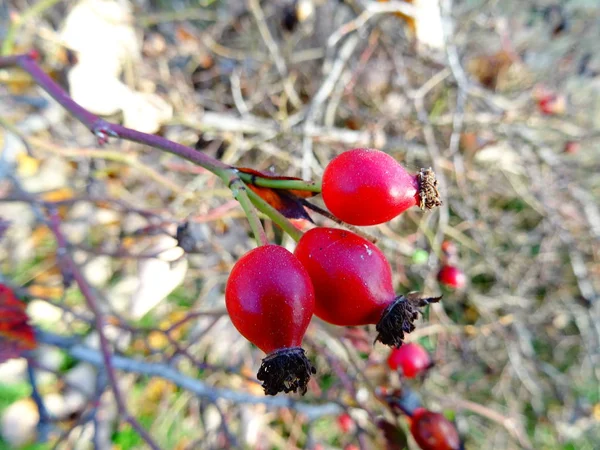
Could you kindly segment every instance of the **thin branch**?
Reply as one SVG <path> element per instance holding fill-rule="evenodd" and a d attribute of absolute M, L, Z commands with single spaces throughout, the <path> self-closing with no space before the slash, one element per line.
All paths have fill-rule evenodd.
<path fill-rule="evenodd" d="M 24 23 L 45 11 L 45 10 L 62 0 L 41 0 L 16 17 L 9 27 L 4 38 L 0 51 L 0 55 L 7 55 L 11 53 L 13 49 L 15 40 L 20 28 Z"/>
<path fill-rule="evenodd" d="M 222 388 L 216 388 L 196 379 L 185 376 L 175 369 L 165 364 L 144 362 L 117 355 L 111 355 L 111 363 L 113 368 L 127 372 L 148 376 L 156 376 L 172 382 L 181 388 L 189 391 L 200 397 L 205 398 L 213 402 L 222 399 L 237 404 L 262 404 L 275 408 L 289 408 L 305 415 L 311 420 L 330 415 L 336 415 L 343 411 L 342 406 L 336 403 L 311 404 L 297 401 L 290 397 L 278 397 L 256 396 L 250 394 Z M 86 346 L 79 344 L 76 338 L 63 337 L 45 332 L 39 332 L 37 336 L 38 342 L 58 347 L 67 351 L 71 357 L 98 367 L 104 367 L 104 360 L 101 352 Z"/>
<path fill-rule="evenodd" d="M 248 5 L 257 23 L 258 28 L 262 38 L 265 43 L 279 73 L 283 80 L 283 85 L 285 92 L 288 96 L 294 107 L 299 108 L 303 105 L 302 101 L 295 90 L 288 74 L 288 70 L 279 48 L 270 32 L 262 9 L 258 0 L 249 0 Z"/>
<path fill-rule="evenodd" d="M 74 101 L 67 92 L 40 68 L 36 61 L 37 56 L 35 52 L 5 57 L 0 57 L 0 68 L 17 66 L 28 72 L 39 85 L 45 90 L 60 104 L 71 113 L 95 135 L 101 145 L 107 143 L 109 137 L 115 137 L 143 144 L 166 151 L 191 161 L 215 174 L 230 188 L 242 206 L 258 241 L 266 243 L 266 236 L 253 208 L 248 201 L 244 202 L 247 198 L 239 187 L 240 180 L 234 168 L 206 154 L 156 135 L 141 132 L 119 125 L 108 122 L 89 112 Z M 270 216 L 270 210 L 264 213 Z"/>
<path fill-rule="evenodd" d="M 306 137 L 325 144 L 333 143 L 356 147 L 375 147 L 383 149 L 388 148 L 394 149 L 403 148 L 408 152 L 418 155 L 425 155 L 426 151 L 425 147 L 413 142 L 409 142 L 398 136 L 389 136 L 382 132 L 375 132 L 368 130 L 351 130 L 345 128 L 315 125 L 308 128 L 302 126 L 297 126 L 285 130 L 278 122 L 250 115 L 241 118 L 230 114 L 207 111 L 197 118 L 183 117 L 172 120 L 169 125 L 181 125 L 201 132 L 210 131 L 223 133 L 236 132 L 268 138 L 284 132 L 294 137 Z M 496 115 L 495 120 L 499 120 Z"/>
<path fill-rule="evenodd" d="M 181 157 L 201 166 L 214 173 L 228 183 L 231 177 L 236 177 L 232 167 L 220 161 L 194 149 L 168 140 L 160 136 L 144 133 L 119 125 L 108 122 L 91 113 L 74 101 L 65 90 L 61 87 L 37 65 L 35 54 L 21 54 L 5 57 L 0 57 L 0 68 L 5 68 L 17 66 L 29 73 L 39 86 L 47 92 L 60 104 L 91 131 L 97 137 L 99 144 L 105 144 L 111 136 L 139 143 L 163 150 Z"/>
<path fill-rule="evenodd" d="M 354 19 L 340 27 L 328 38 L 328 47 L 333 47 L 346 35 L 363 27 L 375 15 L 387 13 L 400 13 L 408 17 L 415 17 L 415 7 L 407 2 L 399 1 L 380 2 L 370 1 L 364 11 Z"/>
<path fill-rule="evenodd" d="M 284 179 L 262 178 L 250 173 L 239 172 L 239 176 L 244 182 L 258 186 L 286 190 L 299 190 L 320 193 L 321 191 L 321 184 L 317 182 L 292 179 Z"/>
<path fill-rule="evenodd" d="M 269 242 L 264 229 L 259 219 L 255 208 L 248 195 L 248 188 L 239 178 L 234 181 L 230 187 L 233 193 L 235 199 L 239 202 L 247 217 L 258 246 L 267 245 Z"/>
<path fill-rule="evenodd" d="M 531 450 L 533 448 L 525 432 L 517 421 L 513 418 L 507 417 L 500 413 L 486 406 L 470 401 L 454 397 L 452 398 L 442 398 L 443 402 L 455 409 L 462 410 L 468 410 L 497 423 L 505 428 L 514 439 L 516 439 L 523 448 Z"/>
<path fill-rule="evenodd" d="M 35 373 L 34 365 L 29 357 L 27 359 L 27 373 L 29 382 L 32 388 L 32 392 L 31 397 L 34 401 L 38 409 L 39 417 L 39 421 L 37 426 L 38 434 L 38 440 L 41 442 L 46 442 L 51 426 L 51 419 L 42 397 L 39 391 Z"/>
<path fill-rule="evenodd" d="M 310 135 L 314 130 L 317 121 L 322 111 L 323 105 L 334 89 L 341 76 L 343 69 L 360 41 L 358 34 L 349 37 L 342 46 L 337 57 L 332 66 L 327 77 L 323 82 L 311 102 L 303 127 L 304 137 L 302 143 L 302 175 L 305 179 L 311 177 L 312 170 L 312 166 L 314 158 L 312 146 L 313 142 Z"/>
<path fill-rule="evenodd" d="M 246 192 L 250 200 L 258 210 L 266 215 L 285 232 L 296 241 L 299 241 L 303 233 L 298 229 L 281 213 L 269 204 L 253 191 L 248 189 Z"/>
<path fill-rule="evenodd" d="M 49 211 L 49 220 L 48 224 L 57 241 L 58 246 L 57 251 L 57 258 L 66 274 L 67 278 L 72 277 L 77 284 L 86 301 L 87 305 L 94 315 L 95 328 L 98 333 L 100 343 L 101 355 L 101 367 L 105 368 L 109 380 L 109 384 L 113 393 L 119 412 L 123 415 L 125 419 L 136 431 L 152 449 L 159 450 L 158 446 L 149 434 L 135 418 L 129 414 L 125 401 L 123 398 L 112 362 L 110 345 L 105 335 L 103 330 L 105 323 L 104 318 L 91 287 L 81 272 L 78 266 L 68 251 L 68 242 L 60 228 L 60 219 L 55 208 Z"/>

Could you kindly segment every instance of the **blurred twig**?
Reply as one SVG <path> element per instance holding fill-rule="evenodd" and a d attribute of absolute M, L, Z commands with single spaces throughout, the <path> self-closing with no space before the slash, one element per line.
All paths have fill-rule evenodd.
<path fill-rule="evenodd" d="M 14 42 L 19 30 L 23 24 L 35 17 L 62 0 L 40 0 L 29 8 L 15 17 L 10 25 L 6 34 L 0 50 L 0 55 L 4 56 L 9 55 L 13 52 Z"/>
<path fill-rule="evenodd" d="M 256 396 L 241 392 L 210 386 L 199 380 L 188 377 L 165 364 L 143 362 L 122 356 L 112 355 L 111 360 L 112 365 L 115 369 L 147 376 L 158 376 L 172 382 L 178 386 L 191 392 L 200 397 L 208 399 L 214 402 L 220 399 L 239 404 L 263 404 L 276 408 L 291 408 L 307 416 L 310 420 L 329 415 L 339 414 L 342 410 L 341 406 L 336 403 L 326 403 L 317 405 L 300 402 L 290 397 L 278 397 Z M 78 343 L 76 339 L 60 336 L 44 332 L 38 334 L 38 341 L 64 349 L 75 359 L 100 367 L 104 366 L 104 359 L 101 352 L 85 346 Z"/>

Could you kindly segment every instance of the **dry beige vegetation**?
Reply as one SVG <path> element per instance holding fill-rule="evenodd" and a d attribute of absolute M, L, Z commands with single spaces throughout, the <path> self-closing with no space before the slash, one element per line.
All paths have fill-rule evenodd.
<path fill-rule="evenodd" d="M 118 358 L 113 361 L 127 410 L 161 448 L 242 448 L 265 449 L 324 448 L 403 448 L 399 441 L 387 443 L 376 422 L 383 417 L 406 431 L 406 423 L 376 397 L 378 387 L 416 391 L 424 405 L 454 418 L 468 449 L 595 449 L 600 441 L 600 64 L 600 9 L 595 1 L 442 1 L 442 21 L 436 22 L 428 1 L 412 24 L 390 12 L 394 2 L 316 0 L 306 19 L 287 32 L 281 25 L 290 2 L 226 1 L 53 1 L 13 0 L 0 4 L 0 38 L 7 53 L 39 48 L 43 66 L 86 108 L 141 131 L 154 132 L 235 165 L 317 180 L 330 159 L 346 149 L 362 146 L 379 147 L 413 170 L 432 166 L 438 174 L 444 205 L 433 213 L 411 210 L 383 226 L 368 228 L 391 261 L 398 293 L 417 290 L 433 295 L 444 292 L 443 302 L 432 307 L 409 338 L 430 349 L 437 364 L 425 380 L 403 381 L 386 368 L 387 348 L 372 345 L 374 329 L 339 329 L 313 319 L 304 345 L 319 370 L 305 397 L 292 402 L 283 395 L 265 398 L 253 377 L 263 355 L 236 332 L 224 312 L 223 288 L 233 263 L 254 245 L 245 217 L 230 192 L 214 175 L 171 154 L 114 138 L 100 149 L 93 135 L 17 70 L 0 70 L 0 218 L 5 231 L 0 243 L 0 278 L 27 296 L 31 321 L 46 333 L 33 364 L 38 388 L 54 421 L 43 423 L 49 442 L 25 448 L 148 448 L 117 408 L 100 355 L 94 318 L 75 282 L 66 287 L 57 262 L 55 238 L 46 225 L 43 207 L 56 206 L 74 258 L 89 283 L 108 325 L 102 330 Z M 22 359 L 0 365 L 0 448 L 14 448 L 33 439 L 39 416 Z M 436 280 L 442 240 L 455 241 L 469 284 L 462 292 L 442 291 Z M 184 255 L 173 237 L 179 224 L 188 219 L 195 248 Z M 294 243 L 267 219 L 265 225 L 270 240 L 292 248 Z M 346 409 L 359 427 L 348 433 L 340 432 L 336 417 Z M 314 215 L 316 223 L 332 226 L 330 220 Z"/>

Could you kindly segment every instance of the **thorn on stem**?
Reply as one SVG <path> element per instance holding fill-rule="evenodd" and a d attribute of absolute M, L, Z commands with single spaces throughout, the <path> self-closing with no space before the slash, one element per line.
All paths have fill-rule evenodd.
<path fill-rule="evenodd" d="M 117 133 L 116 133 L 111 129 L 109 124 L 103 121 L 95 125 L 92 130 L 93 133 L 97 138 L 98 145 L 102 146 L 108 143 L 109 137 L 118 137 Z"/>

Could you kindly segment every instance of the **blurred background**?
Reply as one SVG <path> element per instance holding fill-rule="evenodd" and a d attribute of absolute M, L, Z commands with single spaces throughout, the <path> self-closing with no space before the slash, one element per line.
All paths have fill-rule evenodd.
<path fill-rule="evenodd" d="M 417 291 L 445 297 L 430 308 L 407 339 L 428 349 L 435 364 L 426 376 L 409 380 L 388 366 L 389 349 L 373 344 L 374 327 L 344 329 L 313 319 L 303 345 L 318 370 L 304 398 L 265 397 L 254 376 L 264 355 L 236 332 L 224 311 L 223 287 L 234 262 L 255 245 L 246 220 L 228 188 L 209 172 L 178 157 L 136 143 L 114 140 L 100 148 L 96 138 L 20 70 L 0 68 L 0 279 L 26 301 L 29 320 L 40 332 L 37 351 L 0 363 L 0 449 L 132 449 L 157 447 L 168 449 L 386 449 L 418 448 L 408 433 L 408 421 L 394 404 L 405 400 L 442 413 L 454 421 L 468 449 L 597 449 L 600 444 L 600 81 L 600 6 L 596 0 L 421 0 L 410 3 L 367 0 L 230 1 L 212 0 L 1 0 L 0 37 L 4 56 L 37 49 L 41 66 L 87 110 L 145 133 L 156 133 L 236 166 L 317 180 L 332 157 L 353 147 L 374 147 L 387 152 L 412 171 L 431 166 L 437 173 L 444 205 L 431 213 L 412 209 L 388 223 L 367 229 L 392 263 L 397 293 Z M 57 243 L 40 206 L 52 208 L 99 309 L 93 312 L 77 284 L 57 263 Z M 446 286 L 437 279 L 442 265 L 451 265 L 466 274 L 465 287 Z M 113 372 L 105 370 L 96 320 L 100 312 L 106 323 L 101 333 L 115 355 Z M 293 249 L 293 241 L 265 219 L 269 240 Z M 316 224 L 335 226 L 330 220 L 313 214 Z M 122 398 L 113 396 L 116 381 Z"/>

